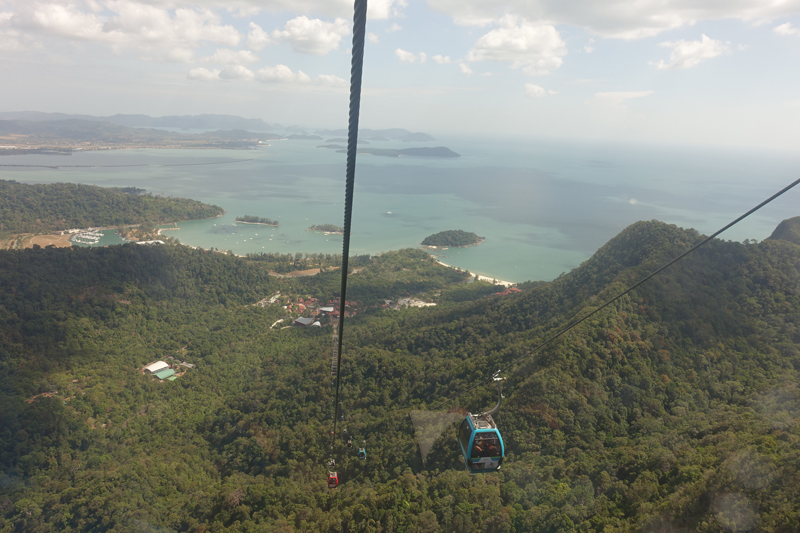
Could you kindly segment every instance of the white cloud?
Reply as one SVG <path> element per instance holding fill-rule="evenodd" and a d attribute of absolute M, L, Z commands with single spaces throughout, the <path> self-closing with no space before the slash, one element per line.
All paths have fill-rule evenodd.
<path fill-rule="evenodd" d="M 379 44 L 380 40 L 377 34 L 370 32 L 368 33 L 367 34 L 367 38 L 370 42 L 374 44 Z"/>
<path fill-rule="evenodd" d="M 469 65 L 465 63 L 461 62 L 460 61 L 459 66 L 460 72 L 467 75 L 471 75 L 473 72 Z"/>
<path fill-rule="evenodd" d="M 567 54 L 566 46 L 555 27 L 548 25 L 534 25 L 524 21 L 519 22 L 510 17 L 505 17 L 502 21 L 503 27 L 492 30 L 481 37 L 466 56 L 469 61 L 495 61 L 512 62 L 512 68 L 521 68 L 528 75 L 545 74 L 560 67 L 563 61 L 562 57 Z"/>
<path fill-rule="evenodd" d="M 700 41 L 687 41 L 683 40 L 672 42 L 666 42 L 660 43 L 660 46 L 669 47 L 673 48 L 670 57 L 669 62 L 659 61 L 656 66 L 660 69 L 665 70 L 692 68 L 698 65 L 701 61 L 715 57 L 723 54 L 729 52 L 729 47 L 721 41 L 712 39 L 703 34 Z"/>
<path fill-rule="evenodd" d="M 104 3 L 104 9 L 98 9 L 98 3 L 87 0 L 81 3 L 47 3 L 15 0 L 16 10 L 10 21 L 23 39 L 29 41 L 34 37 L 57 37 L 69 40 L 86 41 L 110 45 L 116 54 L 133 49 L 144 59 L 168 60 L 189 62 L 194 58 L 194 49 L 209 43 L 230 46 L 237 45 L 241 37 L 233 26 L 222 24 L 220 16 L 214 11 L 204 8 L 188 8 L 177 5 L 170 9 L 127 0 L 109 0 Z M 78 6 L 86 6 L 82 11 Z"/>
<path fill-rule="evenodd" d="M 188 79 L 204 81 L 214 81 L 220 79 L 220 70 L 211 70 L 204 68 L 197 68 L 190 70 L 187 76 Z"/>
<path fill-rule="evenodd" d="M 419 55 L 419 59 L 420 63 L 425 63 L 427 59 L 427 55 L 423 52 L 420 52 Z"/>
<path fill-rule="evenodd" d="M 324 55 L 337 49 L 342 38 L 350 33 L 350 23 L 344 19 L 337 19 L 333 22 L 328 22 L 318 19 L 310 19 L 304 15 L 295 18 L 287 22 L 283 30 L 277 30 L 272 33 L 273 38 L 280 39 L 290 44 L 295 51 L 317 55 Z"/>
<path fill-rule="evenodd" d="M 551 90 L 547 90 L 537 85 L 530 83 L 526 83 L 524 87 L 527 96 L 535 98 L 539 98 L 544 97 L 550 95 L 554 95 L 558 92 Z"/>
<path fill-rule="evenodd" d="M 266 32 L 257 24 L 250 21 L 249 26 L 250 30 L 247 39 L 247 47 L 253 50 L 259 51 L 269 44 L 273 44 L 274 42 L 270 35 Z"/>
<path fill-rule="evenodd" d="M 790 22 L 787 22 L 776 27 L 772 30 L 776 33 L 783 36 L 796 35 L 800 35 L 800 28 L 793 28 Z"/>
<path fill-rule="evenodd" d="M 388 33 L 393 33 L 402 29 L 400 25 L 395 22 L 390 27 L 385 30 Z"/>
<path fill-rule="evenodd" d="M 348 83 L 345 80 L 334 75 L 327 75 L 323 74 L 318 76 L 315 81 L 318 85 L 335 88 L 347 87 Z"/>
<path fill-rule="evenodd" d="M 261 82 L 276 83 L 307 83 L 311 81 L 310 77 L 301 71 L 294 72 L 287 66 L 280 64 L 274 67 L 265 67 L 258 70 L 255 74 L 255 79 Z"/>
<path fill-rule="evenodd" d="M 395 51 L 395 55 L 401 63 L 415 63 L 419 59 L 414 53 L 403 50 L 404 49 L 397 48 Z M 424 52 L 421 56 L 425 56 Z M 420 62 L 424 62 L 423 58 Z"/>
<path fill-rule="evenodd" d="M 653 90 L 649 90 L 645 91 L 608 92 L 597 92 L 589 102 L 617 106 L 624 104 L 627 100 L 641 98 L 654 94 Z"/>
<path fill-rule="evenodd" d="M 186 5 L 198 5 L 211 9 L 225 10 L 237 16 L 251 16 L 266 12 L 276 13 L 287 12 L 317 16 L 353 18 L 353 0 L 347 0 L 139 0 L 143 2 L 170 8 Z M 402 15 L 402 11 L 407 5 L 406 0 L 369 0 L 368 5 L 368 20 L 385 20 L 391 17 Z"/>
<path fill-rule="evenodd" d="M 446 64 L 451 63 L 452 59 L 448 56 L 436 55 L 432 57 L 433 61 L 438 64 Z"/>
<path fill-rule="evenodd" d="M 595 43 L 594 39 L 589 39 L 588 43 L 584 47 L 585 54 L 586 53 L 591 53 L 594 51 L 594 47 L 592 45 Z"/>
<path fill-rule="evenodd" d="M 203 58 L 202 61 L 208 63 L 229 65 L 231 64 L 244 65 L 248 65 L 258 61 L 260 59 L 254 53 L 248 50 L 242 50 L 236 51 L 228 49 L 218 49 L 213 55 Z"/>
<path fill-rule="evenodd" d="M 665 31 L 692 25 L 705 20 L 735 19 L 757 23 L 800 13 L 800 2 L 796 0 L 775 1 L 753 0 L 720 1 L 714 0 L 638 0 L 634 2 L 622 0 L 599 1 L 595 0 L 504 0 L 500 2 L 489 2 L 485 0 L 427 0 L 428 7 L 451 16 L 457 24 L 485 26 L 497 23 L 503 16 L 512 15 L 543 24 L 578 26 L 602 37 L 636 39 L 653 36 Z"/>
<path fill-rule="evenodd" d="M 219 77 L 222 79 L 239 79 L 249 81 L 255 78 L 253 71 L 241 65 L 228 65 L 219 72 Z"/>

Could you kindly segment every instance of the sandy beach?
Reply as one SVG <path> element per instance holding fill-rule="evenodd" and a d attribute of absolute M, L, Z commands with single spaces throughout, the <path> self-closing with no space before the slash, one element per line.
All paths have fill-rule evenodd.
<path fill-rule="evenodd" d="M 479 280 L 491 282 L 500 285 L 507 287 L 514 285 L 515 283 L 513 282 L 501 280 L 495 278 L 473 274 L 471 274 Z M 459 271 L 463 271 L 463 269 L 446 264 L 436 259 L 436 263 L 442 266 L 453 269 Z"/>

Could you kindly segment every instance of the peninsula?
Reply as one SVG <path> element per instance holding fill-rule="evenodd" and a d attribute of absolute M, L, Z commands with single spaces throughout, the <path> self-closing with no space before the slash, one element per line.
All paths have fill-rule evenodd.
<path fill-rule="evenodd" d="M 464 247 L 479 244 L 485 240 L 485 239 L 472 232 L 468 232 L 461 230 L 447 230 L 432 235 L 425 238 L 421 243 L 423 246 L 436 247 Z"/>

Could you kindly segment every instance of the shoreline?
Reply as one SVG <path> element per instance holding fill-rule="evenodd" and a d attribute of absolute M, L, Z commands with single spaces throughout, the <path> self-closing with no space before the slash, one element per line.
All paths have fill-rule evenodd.
<path fill-rule="evenodd" d="M 501 285 L 505 287 L 509 287 L 517 284 L 516 283 L 486 276 L 483 276 L 475 273 L 471 273 L 472 276 L 478 280 L 485 281 L 498 285 Z M 459 267 L 452 266 L 442 262 L 437 259 L 433 259 L 436 263 L 442 266 L 453 269 L 460 272 L 467 272 Z"/>

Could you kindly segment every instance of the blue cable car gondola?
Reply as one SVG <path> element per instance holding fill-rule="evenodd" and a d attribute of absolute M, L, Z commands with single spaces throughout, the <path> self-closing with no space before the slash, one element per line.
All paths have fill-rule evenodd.
<path fill-rule="evenodd" d="M 501 386 L 503 379 L 495 376 L 494 380 L 498 385 L 499 398 L 496 406 L 489 411 L 475 415 L 469 413 L 460 425 L 457 437 L 466 467 L 472 473 L 482 473 L 493 472 L 500 469 L 505 453 L 503 439 L 491 415 L 499 410 L 503 398 Z"/>

